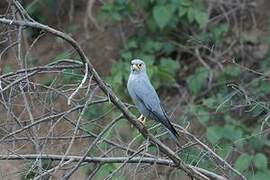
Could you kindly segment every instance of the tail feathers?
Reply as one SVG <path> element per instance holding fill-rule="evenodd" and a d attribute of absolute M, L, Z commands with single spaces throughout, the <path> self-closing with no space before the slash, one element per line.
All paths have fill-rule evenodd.
<path fill-rule="evenodd" d="M 180 143 L 177 137 L 169 130 L 168 131 L 169 133 L 172 138 L 177 145 L 180 146 Z"/>
<path fill-rule="evenodd" d="M 168 129 L 169 133 L 173 139 L 177 144 L 179 146 L 181 146 L 179 142 L 179 135 L 176 130 L 171 123 L 168 117 L 166 112 L 165 111 L 161 105 L 161 107 L 163 114 L 160 119 L 164 119 L 160 122 Z"/>
<path fill-rule="evenodd" d="M 180 145 L 179 141 L 178 138 L 179 140 L 179 135 L 176 130 L 171 123 L 165 111 L 162 107 L 161 105 L 162 113 L 158 113 L 154 111 L 151 111 L 153 116 L 153 119 L 157 120 L 156 121 L 161 123 L 162 124 L 168 129 L 169 133 L 173 139 L 177 144 L 179 147 Z"/>
<path fill-rule="evenodd" d="M 168 126 L 167 127 L 170 132 L 176 137 L 177 137 L 178 139 L 179 135 L 176 130 L 168 119 L 167 118 L 168 124 Z"/>
<path fill-rule="evenodd" d="M 173 132 L 171 129 L 168 129 L 168 131 L 170 135 L 175 142 L 180 148 L 181 145 L 179 139 L 179 135 L 176 130 L 172 127 L 173 128 Z"/>

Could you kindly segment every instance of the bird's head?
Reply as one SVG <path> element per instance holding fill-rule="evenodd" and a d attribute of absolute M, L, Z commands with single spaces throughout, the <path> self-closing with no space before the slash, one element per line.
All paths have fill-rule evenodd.
<path fill-rule="evenodd" d="M 137 73 L 146 72 L 146 66 L 144 62 L 142 60 L 138 59 L 135 59 L 131 61 L 131 72 L 137 74 Z"/>

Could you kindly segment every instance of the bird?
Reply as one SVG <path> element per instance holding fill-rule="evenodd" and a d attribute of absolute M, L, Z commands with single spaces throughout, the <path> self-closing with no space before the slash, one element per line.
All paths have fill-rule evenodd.
<path fill-rule="evenodd" d="M 171 123 L 161 103 L 158 95 L 156 91 L 152 85 L 148 77 L 146 70 L 146 64 L 140 59 L 132 59 L 130 67 L 130 74 L 128 79 L 127 86 L 128 92 L 134 104 L 137 109 L 141 114 L 138 119 L 144 126 L 146 118 L 152 119 L 163 125 L 168 131 L 171 136 L 175 142 L 179 145 L 179 135 L 176 130 Z"/>

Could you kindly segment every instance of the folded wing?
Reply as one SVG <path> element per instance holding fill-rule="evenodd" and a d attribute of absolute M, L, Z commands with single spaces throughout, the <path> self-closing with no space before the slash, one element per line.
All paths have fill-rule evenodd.
<path fill-rule="evenodd" d="M 137 98 L 145 107 L 150 113 L 149 114 L 150 118 L 151 118 L 164 125 L 174 136 L 178 137 L 178 133 L 177 132 L 170 122 L 168 117 L 164 109 L 160 103 L 159 97 L 158 96 L 155 90 L 148 80 L 140 80 L 140 81 L 136 83 L 139 85 L 132 87 L 134 88 L 133 90 Z"/>

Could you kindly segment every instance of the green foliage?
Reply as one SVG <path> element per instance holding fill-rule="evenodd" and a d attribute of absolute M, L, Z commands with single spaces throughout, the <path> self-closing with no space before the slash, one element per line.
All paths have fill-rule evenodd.
<path fill-rule="evenodd" d="M 238 170 L 243 171 L 248 171 L 248 170 L 252 164 L 252 161 L 256 169 L 255 174 L 254 172 L 249 174 L 249 179 L 256 180 L 265 180 L 269 179 L 270 173 L 270 171 L 266 168 L 268 167 L 267 162 L 268 162 L 267 158 L 264 154 L 260 153 L 258 153 L 254 156 L 251 156 L 245 153 L 239 156 L 235 163 L 235 166 Z"/>
<path fill-rule="evenodd" d="M 174 12 L 173 11 L 174 7 L 170 5 L 165 5 L 167 6 L 161 5 L 156 5 L 153 9 L 153 15 L 156 22 L 158 26 L 162 29 L 169 23 L 172 17 Z"/>
<path fill-rule="evenodd" d="M 259 153 L 255 155 L 254 160 L 255 167 L 260 170 L 268 169 L 267 168 L 267 158 L 264 154 L 260 153 Z"/>
<path fill-rule="evenodd" d="M 115 91 L 124 94 L 124 88 L 125 90 L 127 80 L 129 75 L 130 69 L 130 60 L 137 57 L 143 59 L 145 62 L 147 67 L 147 71 L 149 78 L 153 81 L 153 85 L 157 88 L 164 85 L 172 85 L 175 81 L 175 75 L 180 66 L 179 62 L 169 57 L 164 57 L 160 58 L 159 63 L 155 63 L 155 58 L 154 54 L 164 50 L 164 52 L 166 47 L 163 43 L 159 41 L 155 41 L 151 39 L 147 39 L 143 41 L 139 40 L 131 39 L 128 42 L 126 48 L 123 49 L 120 57 L 117 63 L 113 64 L 111 70 L 111 75 L 107 79 L 112 86 Z"/>
<path fill-rule="evenodd" d="M 142 0 L 131 1 L 123 0 L 103 1 L 101 8 L 98 11 L 98 20 L 116 23 L 135 22 L 135 34 L 127 39 L 116 60 L 112 65 L 111 74 L 106 79 L 115 91 L 122 97 L 127 94 L 126 89 L 126 84 L 130 68 L 130 60 L 136 58 L 143 59 L 147 66 L 147 72 L 155 88 L 170 88 L 176 83 L 180 83 L 187 88 L 189 94 L 187 106 L 182 105 L 186 114 L 193 114 L 191 119 L 198 123 L 208 144 L 213 145 L 215 150 L 220 156 L 225 157 L 234 150 L 232 146 L 241 147 L 242 154 L 234 160 L 235 168 L 248 175 L 248 179 L 265 180 L 270 178 L 270 172 L 268 166 L 268 157 L 264 151 L 270 147 L 270 141 L 261 134 L 261 122 L 266 119 L 269 108 L 268 100 L 270 92 L 269 76 L 270 60 L 270 49 L 263 59 L 253 62 L 262 76 L 258 78 L 246 73 L 246 69 L 241 67 L 247 64 L 242 58 L 240 66 L 223 62 L 223 53 L 229 56 L 239 49 L 225 46 L 235 40 L 231 35 L 235 29 L 231 27 L 227 20 L 213 21 L 211 14 L 211 23 L 208 23 L 210 17 L 203 0 L 152 0 L 148 1 Z M 42 13 L 42 9 L 46 8 L 46 13 L 53 14 L 57 8 L 56 0 L 38 0 L 28 4 L 27 10 L 34 19 L 40 22 L 48 21 Z M 199 48 L 200 53 L 211 56 L 211 50 L 200 49 L 202 44 L 217 50 L 220 55 L 216 62 L 206 59 L 213 71 L 212 88 L 208 90 L 209 70 L 198 63 L 193 66 L 197 58 L 194 54 L 194 47 Z M 202 164 L 204 168 L 211 168 L 211 163 L 202 157 L 202 152 L 192 148 L 179 152 L 180 157 L 188 164 Z M 98 105 L 88 107 L 82 117 L 89 121 L 99 117 L 111 107 Z M 77 70 L 68 69 L 63 71 L 59 80 L 67 84 L 81 81 L 82 77 Z M 237 43 L 257 44 L 259 40 L 258 33 L 251 35 L 239 29 L 239 42 L 236 38 Z M 103 179 L 116 169 L 119 164 L 103 164 L 95 179 Z M 106 151 L 111 147 L 101 141 L 98 145 L 98 150 L 91 151 L 91 155 L 97 155 L 99 150 Z M 23 178 L 30 179 L 36 175 L 38 169 L 34 166 Z M 52 61 L 56 61 L 71 57 L 69 53 L 65 52 L 57 55 Z M 54 82 L 55 77 L 48 75 L 43 83 L 48 86 Z M 127 127 L 127 121 L 119 121 L 114 127 L 118 129 Z M 89 123 L 84 128 L 92 132 L 101 130 Z M 6 64 L 2 70 L 5 74 L 12 71 L 12 66 Z M 67 28 L 67 32 L 76 32 L 79 26 L 71 25 Z M 50 169 L 50 162 L 42 161 L 44 169 Z M 225 86 L 229 83 L 239 85 L 239 89 Z M 158 151 L 154 145 L 147 150 L 154 153 Z M 29 59 L 28 64 L 35 65 L 37 59 Z M 50 94 L 47 99 L 51 101 L 55 99 L 55 94 Z M 134 130 L 129 134 L 133 137 L 138 136 L 138 132 Z M 113 131 L 109 131 L 103 137 L 113 136 Z M 214 64 L 222 64 L 224 69 L 216 68 Z M 165 130 L 160 128 L 151 132 L 159 133 Z M 137 142 L 143 142 L 143 137 L 139 136 Z M 63 43 L 62 39 L 57 39 L 57 43 Z M 179 78 L 187 83 L 177 82 Z M 112 116 L 119 115 L 117 111 Z M 228 49 L 232 53 L 225 53 Z M 176 119 L 183 119 L 184 115 Z M 264 37 L 270 42 L 270 38 Z M 121 176 L 114 179 L 122 179 Z M 31 29 L 30 35 L 34 34 Z M 266 124 L 269 125 L 269 119 Z"/>
<path fill-rule="evenodd" d="M 206 124 L 210 119 L 210 115 L 207 109 L 203 106 L 192 106 L 187 109 L 194 114 L 195 114 L 198 119 L 198 121 L 202 123 L 202 124 Z"/>
<path fill-rule="evenodd" d="M 206 132 L 206 136 L 210 143 L 211 142 L 213 144 L 215 144 L 223 137 L 224 131 L 222 127 L 214 126 L 210 126 L 212 127 L 208 127 Z"/>
<path fill-rule="evenodd" d="M 249 155 L 245 153 L 244 153 L 240 155 L 237 159 L 235 163 L 235 168 L 240 171 L 243 171 L 248 169 L 252 161 L 252 156 Z"/>
<path fill-rule="evenodd" d="M 220 144 L 216 150 L 217 154 L 223 158 L 226 158 L 228 156 L 228 152 L 229 154 L 232 150 L 232 148 L 231 144 L 227 143 L 223 143 L 221 144 Z"/>
<path fill-rule="evenodd" d="M 204 43 L 212 43 L 216 46 L 214 47 L 220 47 L 226 42 L 222 41 L 225 39 L 226 35 L 229 31 L 229 27 L 227 23 L 222 23 L 220 24 L 219 24 L 210 29 L 208 30 L 210 31 L 204 32 L 204 31 L 200 33 L 194 35 L 195 39 L 196 39 Z"/>
<path fill-rule="evenodd" d="M 268 170 L 264 171 L 259 171 L 255 173 L 256 174 L 249 179 L 253 180 L 268 180 L 270 176 L 270 171 Z"/>
<path fill-rule="evenodd" d="M 157 0 L 149 1 L 137 1 L 133 3 L 129 1 L 115 0 L 106 3 L 100 8 L 99 15 L 115 22 L 133 15 L 136 11 L 136 7 L 138 6 L 147 12 L 151 12 L 145 20 L 146 27 L 140 31 L 133 37 L 129 39 L 126 46 L 121 52 L 120 57 L 112 67 L 111 71 L 111 75 L 108 80 L 114 89 L 122 94 L 129 74 L 129 61 L 134 58 L 139 58 L 144 60 L 148 67 L 148 73 L 156 88 L 165 85 L 167 86 L 175 83 L 175 73 L 180 67 L 180 63 L 169 55 L 175 51 L 175 46 L 172 42 L 168 41 L 166 36 L 167 32 L 175 30 L 179 26 L 188 23 L 197 26 L 197 28 L 202 28 L 207 24 L 208 18 L 207 12 L 201 0 L 189 0 L 179 1 L 175 0 L 169 1 L 161 1 Z M 193 90 L 197 92 L 200 88 L 193 84 L 192 86 Z M 160 53 L 159 57 L 155 56 Z M 200 79 L 196 81 L 204 81 Z"/>
<path fill-rule="evenodd" d="M 208 70 L 206 68 L 200 67 L 198 68 L 197 68 L 194 74 L 190 75 L 187 79 L 188 88 L 189 88 L 192 93 L 197 94 L 201 91 L 206 83 L 206 81 L 208 77 Z"/>
<path fill-rule="evenodd" d="M 227 124 L 227 126 L 226 124 L 223 131 L 224 133 L 223 137 L 228 140 L 232 142 L 233 142 L 241 138 L 242 138 L 243 134 L 243 130 L 240 128 L 236 127 L 236 126 L 231 124 Z"/>
<path fill-rule="evenodd" d="M 114 0 L 116 1 L 104 3 L 102 7 L 101 5 L 100 12 L 98 17 L 100 20 L 104 20 L 109 19 L 116 22 L 120 21 L 125 16 L 130 14 L 133 10 L 132 4 L 130 2 L 123 0 Z"/>
<path fill-rule="evenodd" d="M 215 146 L 219 155 L 225 158 L 232 149 L 232 144 L 242 148 L 244 143 L 249 148 L 254 150 L 254 154 L 250 155 L 246 153 L 241 154 L 235 161 L 235 166 L 238 170 L 248 174 L 250 168 L 254 169 L 254 173 L 248 177 L 259 177 L 263 179 L 269 173 L 267 169 L 267 159 L 262 151 L 267 144 L 266 138 L 255 135 L 259 130 L 261 120 L 265 118 L 265 114 L 269 111 L 269 103 L 258 100 L 262 97 L 264 98 L 269 96 L 270 88 L 269 82 L 264 78 L 258 78 L 250 79 L 251 75 L 245 76 L 246 70 L 240 66 L 233 64 L 221 62 L 224 59 L 216 59 L 214 64 L 222 64 L 224 68 L 216 69 L 208 69 L 198 63 L 194 66 L 189 66 L 198 57 L 194 56 L 194 47 L 201 47 L 201 44 L 219 50 L 216 52 L 226 52 L 230 47 L 232 39 L 231 34 L 234 29 L 225 21 L 221 21 L 215 24 L 210 23 L 208 28 L 209 15 L 203 1 L 201 0 L 170 0 L 166 1 L 158 0 L 145 1 L 141 0 L 124 2 L 115 0 L 105 3 L 100 10 L 100 14 L 110 19 L 114 22 L 118 22 L 123 20 L 132 21 L 139 17 L 143 17 L 143 26 L 137 29 L 135 34 L 127 39 L 125 46 L 121 50 L 116 62 L 112 65 L 111 74 L 107 79 L 112 86 L 113 90 L 122 96 L 126 95 L 126 84 L 129 73 L 129 69 L 130 59 L 139 58 L 144 60 L 147 66 L 147 72 L 155 88 L 169 88 L 177 83 L 177 78 L 178 73 L 184 76 L 179 77 L 187 83 L 185 85 L 190 94 L 188 105 L 184 108 L 185 113 L 192 114 L 192 118 L 199 122 L 203 127 L 207 142 Z M 200 153 L 195 151 L 178 153 L 188 163 L 197 163 L 201 158 Z M 259 63 L 259 68 L 261 72 L 268 72 L 270 65 L 270 50 L 263 61 Z M 249 37 L 245 34 L 241 34 L 241 43 L 257 43 L 257 38 Z M 204 50 L 199 49 L 200 53 L 211 58 L 212 50 L 206 50 L 202 48 Z M 239 84 L 239 91 L 236 87 L 232 88 L 226 84 L 235 84 Z M 209 80 L 212 80 L 212 90 L 208 87 Z M 208 162 L 204 162 L 206 167 L 211 167 Z M 257 97 L 251 101 L 250 96 Z M 234 106 L 240 108 L 233 110 Z M 124 7 L 125 2 L 129 6 Z M 212 67 L 212 61 L 208 63 Z M 182 116 L 177 119 L 184 119 Z M 246 88 L 249 92 L 245 92 Z"/>
<path fill-rule="evenodd" d="M 179 17 L 186 17 L 189 23 L 197 22 L 196 23 L 201 27 L 199 28 L 203 28 L 205 27 L 207 23 L 209 18 L 208 15 L 203 6 L 202 1 L 198 0 L 193 1 L 191 0 L 181 0 L 178 9 L 179 14 L 178 12 Z"/>

